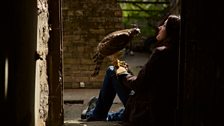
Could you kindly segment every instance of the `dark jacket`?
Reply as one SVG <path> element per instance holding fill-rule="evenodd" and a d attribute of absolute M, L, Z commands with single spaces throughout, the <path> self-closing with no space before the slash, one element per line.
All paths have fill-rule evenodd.
<path fill-rule="evenodd" d="M 122 78 L 123 83 L 135 91 L 134 95 L 129 97 L 129 99 L 125 107 L 124 120 L 124 125 L 131 126 L 163 126 L 170 125 L 175 126 L 175 117 L 176 109 L 177 93 L 178 71 L 178 49 L 169 49 L 163 46 L 164 47 L 157 47 L 150 57 L 148 61 L 143 68 L 142 68 L 137 76 L 134 76 L 130 74 Z"/>

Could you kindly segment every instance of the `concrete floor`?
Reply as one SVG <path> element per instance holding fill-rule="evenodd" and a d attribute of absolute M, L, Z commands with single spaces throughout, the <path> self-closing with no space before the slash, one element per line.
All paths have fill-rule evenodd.
<path fill-rule="evenodd" d="M 88 122 L 82 121 L 80 117 L 83 109 L 85 109 L 89 100 L 92 96 L 98 96 L 99 92 L 99 89 L 65 89 L 64 92 L 64 120 L 65 126 L 104 126 L 108 126 L 112 125 L 115 126 L 115 124 L 119 125 L 118 122 L 102 122 L 104 121 Z M 110 111 L 115 111 L 119 110 L 119 108 L 123 106 L 120 101 L 117 95 Z"/>
<path fill-rule="evenodd" d="M 105 121 L 88 122 L 82 121 L 80 117 L 83 109 L 85 109 L 89 100 L 92 96 L 98 96 L 99 92 L 99 89 L 66 89 L 65 88 L 63 97 L 64 99 L 64 125 L 67 126 L 120 126 L 119 122 L 103 122 Z M 135 52 L 134 55 L 128 55 L 125 57 L 125 61 L 128 63 L 130 68 L 133 72 L 136 75 L 141 68 L 147 61 L 149 57 L 150 54 L 148 53 L 141 53 Z M 117 95 L 110 111 L 115 111 L 119 110 L 120 107 L 123 107 Z"/>

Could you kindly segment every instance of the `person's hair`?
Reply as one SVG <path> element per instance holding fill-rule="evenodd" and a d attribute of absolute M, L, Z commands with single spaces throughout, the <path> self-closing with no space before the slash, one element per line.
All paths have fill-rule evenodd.
<path fill-rule="evenodd" d="M 180 16 L 174 15 L 169 15 L 167 19 L 166 28 L 167 36 L 166 43 L 169 45 L 174 46 L 178 45 L 179 41 L 180 33 L 180 25 L 181 21 L 180 20 Z"/>

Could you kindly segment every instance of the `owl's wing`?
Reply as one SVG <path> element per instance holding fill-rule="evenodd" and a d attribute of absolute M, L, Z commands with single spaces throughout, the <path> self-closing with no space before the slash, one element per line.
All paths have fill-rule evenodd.
<path fill-rule="evenodd" d="M 130 40 L 127 34 L 119 34 L 121 35 L 114 36 L 109 39 L 107 39 L 104 41 L 99 43 L 97 47 L 98 53 L 99 51 L 102 55 L 107 56 L 111 55 L 123 49 L 128 44 Z"/>

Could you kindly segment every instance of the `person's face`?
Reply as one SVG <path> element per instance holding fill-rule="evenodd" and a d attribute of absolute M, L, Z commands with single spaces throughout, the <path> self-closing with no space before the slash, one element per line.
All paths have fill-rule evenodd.
<path fill-rule="evenodd" d="M 158 28 L 159 30 L 157 35 L 156 38 L 158 42 L 163 41 L 166 37 L 167 36 L 166 27 L 167 20 L 166 20 L 163 25 L 159 26 Z"/>

